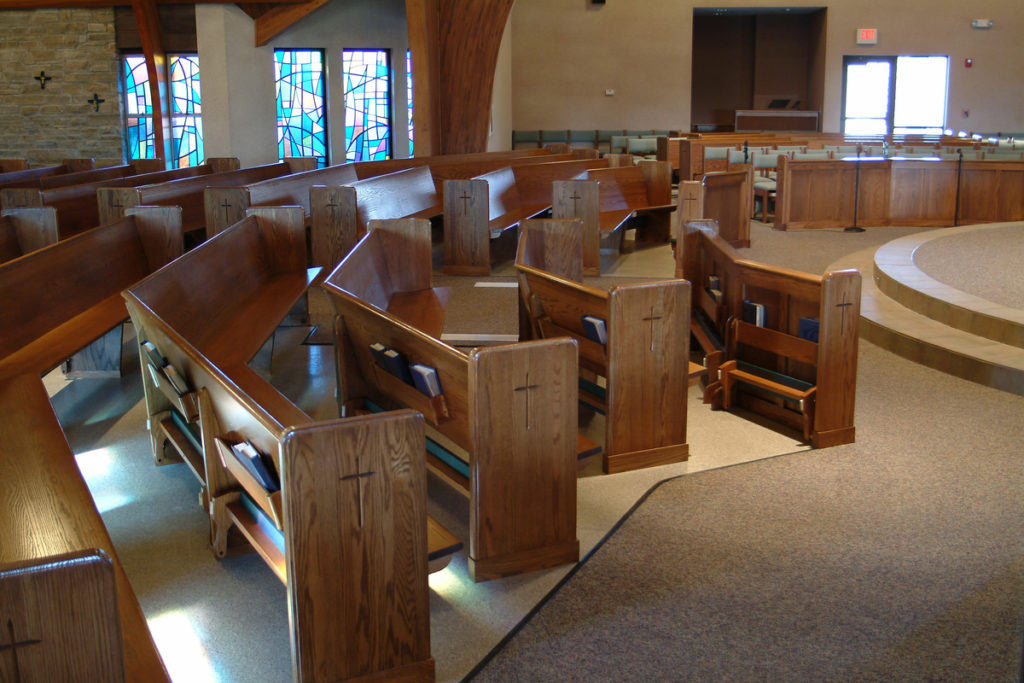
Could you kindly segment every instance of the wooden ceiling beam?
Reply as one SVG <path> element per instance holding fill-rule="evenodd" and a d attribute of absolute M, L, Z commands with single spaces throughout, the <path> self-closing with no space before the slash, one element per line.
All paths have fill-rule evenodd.
<path fill-rule="evenodd" d="M 273 38 L 326 3 L 330 0 L 306 0 L 300 4 L 275 6 L 258 16 L 254 17 L 255 29 L 255 47 L 261 47 L 267 45 Z"/>

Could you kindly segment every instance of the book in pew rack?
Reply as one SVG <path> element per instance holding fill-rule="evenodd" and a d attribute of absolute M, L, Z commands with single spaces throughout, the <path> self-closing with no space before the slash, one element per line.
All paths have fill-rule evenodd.
<path fill-rule="evenodd" d="M 765 322 L 765 306 L 761 304 L 745 298 L 742 305 L 742 321 L 764 328 Z"/>
<path fill-rule="evenodd" d="M 818 319 L 806 317 L 800 317 L 798 323 L 798 337 L 817 343 L 819 341 L 819 333 L 820 323 Z"/>
<path fill-rule="evenodd" d="M 589 315 L 583 315 L 581 319 L 583 330 L 587 338 L 600 344 L 607 345 L 607 328 L 605 320 L 595 316 Z"/>
<path fill-rule="evenodd" d="M 412 377 L 414 386 L 422 393 L 431 398 L 439 395 L 442 393 L 437 372 L 435 368 L 421 363 L 412 363 L 407 366 Z"/>
<path fill-rule="evenodd" d="M 413 384 L 413 378 L 410 372 L 408 363 L 405 357 L 402 353 L 379 342 L 376 342 L 370 347 L 377 364 L 384 369 L 404 382 L 411 385 Z"/>
<path fill-rule="evenodd" d="M 231 445 L 231 450 L 249 473 L 270 493 L 280 490 L 280 484 L 272 466 L 266 462 L 266 458 L 250 441 L 243 441 Z"/>

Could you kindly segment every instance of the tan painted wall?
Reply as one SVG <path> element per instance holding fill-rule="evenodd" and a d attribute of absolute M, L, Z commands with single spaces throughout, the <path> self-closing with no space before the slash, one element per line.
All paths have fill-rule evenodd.
<path fill-rule="evenodd" d="M 244 166 L 277 161 L 275 90 L 273 79 L 273 49 L 323 48 L 326 54 L 328 79 L 328 129 L 331 163 L 342 163 L 344 159 L 344 89 L 342 80 L 341 53 L 344 48 L 387 48 L 391 50 L 393 81 L 393 156 L 408 157 L 405 55 L 408 45 L 404 0 L 346 0 L 325 5 L 273 39 L 267 47 L 255 48 L 253 21 L 236 6 L 197 4 L 196 9 L 197 37 L 202 75 L 203 112 L 207 156 L 236 155 Z"/>
<path fill-rule="evenodd" d="M 692 7 L 707 4 L 681 0 L 609 0 L 603 5 L 593 5 L 587 0 L 518 0 L 513 10 L 512 72 L 513 92 L 513 128 L 690 128 Z M 823 125 L 825 131 L 838 130 L 841 101 L 842 57 L 847 54 L 945 54 L 951 57 L 948 127 L 988 132 L 1024 132 L 1024 1 L 1014 0 L 842 0 L 828 4 Z M 854 40 L 857 27 L 877 27 L 880 39 L 877 47 L 857 48 Z M 714 7 L 780 6 L 775 0 L 719 0 Z M 996 23 L 991 30 L 971 29 L 970 18 L 990 18 Z M 825 6 L 821 1 L 795 0 L 789 6 Z M 975 59 L 974 67 L 967 69 L 962 65 L 967 56 Z M 605 97 L 605 88 L 615 88 L 615 97 Z M 960 117 L 963 108 L 970 109 L 969 119 Z"/>

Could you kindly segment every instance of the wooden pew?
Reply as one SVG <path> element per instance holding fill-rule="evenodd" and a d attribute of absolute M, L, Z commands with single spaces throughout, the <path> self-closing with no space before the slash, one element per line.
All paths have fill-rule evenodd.
<path fill-rule="evenodd" d="M 473 580 L 481 581 L 579 560 L 579 545 L 576 533 L 576 476 L 579 441 L 576 425 L 576 351 L 571 340 L 554 340 L 481 348 L 465 353 L 439 340 L 448 291 L 431 288 L 430 231 L 425 219 L 378 222 L 321 285 L 330 293 L 338 312 L 337 340 L 340 401 L 348 412 L 361 407 L 366 399 L 384 408 L 409 407 L 422 413 L 427 423 L 427 467 L 470 499 L 468 569 Z M 441 393 L 431 398 L 376 364 L 370 345 L 379 343 L 403 353 L 408 361 L 436 368 Z"/>
<path fill-rule="evenodd" d="M 101 216 L 97 200 L 97 192 L 102 188 L 133 187 L 208 174 L 222 162 L 238 161 L 225 159 L 198 166 L 106 178 L 48 189 L 26 188 L 10 188 L 2 190 L 4 208 L 15 208 L 35 206 L 53 206 L 57 211 L 57 221 L 58 239 L 65 239 L 74 234 L 123 217 L 123 211 L 117 216 Z"/>
<path fill-rule="evenodd" d="M 114 564 L 119 622 L 124 648 L 124 665 L 127 681 L 159 681 L 168 679 L 138 602 L 60 426 L 40 376 L 128 317 L 119 292 L 181 253 L 180 231 L 173 210 L 140 208 L 121 221 L 94 229 L 0 265 L 0 367 L 0 475 L 5 483 L 0 492 L 0 564 L 35 562 L 59 554 L 97 548 L 109 554 Z"/>
<path fill-rule="evenodd" d="M 56 210 L 52 207 L 37 207 L 24 209 L 6 209 L 0 212 L 0 264 L 9 261 L 58 241 Z"/>
<path fill-rule="evenodd" d="M 423 420 L 410 410 L 367 417 L 315 421 L 246 364 L 320 271 L 306 268 L 304 217 L 299 207 L 250 209 L 250 215 L 124 293 L 141 341 L 151 342 L 189 386 L 183 393 L 169 386 L 165 367 L 140 348 L 155 456 L 161 461 L 165 439 L 177 447 L 183 431 L 197 430 L 199 449 L 180 451 L 201 481 L 211 517 L 211 541 L 218 558 L 228 553 L 228 530 L 236 529 L 287 585 L 295 680 L 338 680 L 367 676 L 394 679 L 432 680 L 434 664 L 430 654 L 427 573 L 431 552 L 442 566 L 459 543 L 426 516 L 426 476 L 422 458 Z M 274 493 L 249 472 L 234 455 L 230 445 L 246 439 L 267 456 L 283 487 Z"/>
<path fill-rule="evenodd" d="M 305 171 L 234 186 L 210 187 L 204 191 L 204 203 L 205 223 L 207 238 L 240 221 L 249 207 L 268 206 L 301 206 L 306 216 L 310 216 L 309 189 L 314 185 L 348 185 L 359 179 L 352 163 Z"/>
<path fill-rule="evenodd" d="M 718 221 L 719 235 L 735 248 L 750 247 L 750 224 L 753 207 L 753 184 L 752 169 L 748 166 L 742 170 L 726 171 L 706 174 L 701 181 L 703 188 L 703 217 Z"/>
<path fill-rule="evenodd" d="M 615 286 L 607 291 L 582 284 L 582 255 L 578 220 L 555 219 L 524 222 L 516 262 L 523 316 L 529 325 L 519 331 L 522 338 L 571 338 L 578 344 L 581 376 L 580 400 L 603 412 L 606 418 L 606 440 L 604 450 L 604 471 L 609 473 L 683 461 L 690 455 L 686 438 L 686 399 L 691 370 L 688 358 L 690 292 L 688 282 L 678 280 Z M 606 344 L 593 340 L 584 331 L 583 316 L 592 316 L 603 321 L 607 330 Z M 604 386 L 590 380 L 595 375 L 604 379 Z"/>
<path fill-rule="evenodd" d="M 15 170 L 0 173 L 0 189 L 18 187 L 41 187 L 42 179 L 52 176 L 68 174 L 81 169 L 93 167 L 93 159 L 68 159 L 59 165 L 52 165 L 34 168 Z M 0 204 L 0 209 L 4 205 Z"/>
<path fill-rule="evenodd" d="M 710 387 L 713 406 L 720 396 L 725 406 L 737 403 L 802 431 L 813 446 L 820 448 L 855 441 L 854 413 L 861 278 L 857 270 L 832 271 L 819 276 L 740 259 L 734 248 L 716 234 L 713 222 L 685 222 L 677 249 L 677 272 L 693 283 L 693 309 L 705 313 L 707 323 L 726 344 L 719 371 L 723 390 L 727 373 L 734 375 L 727 381 L 742 380 L 744 392 L 737 398 L 732 390 L 727 400 L 717 387 Z M 753 325 L 733 325 L 731 320 L 744 320 L 745 301 L 764 306 L 763 329 L 749 330 Z M 800 339 L 801 319 L 817 320 L 818 337 L 812 359 L 811 348 Z M 765 377 L 761 385 L 748 376 L 757 372 Z M 712 287 L 721 293 L 712 295 Z M 784 391 L 780 386 L 793 385 Z"/>
<path fill-rule="evenodd" d="M 0 174 L 16 171 L 28 170 L 29 166 L 27 160 L 23 159 L 0 159 Z"/>
<path fill-rule="evenodd" d="M 534 164 L 522 164 L 502 168 L 469 180 L 452 180 L 445 183 L 445 244 L 444 273 L 458 275 L 485 275 L 491 271 L 490 240 L 498 237 L 503 231 L 516 227 L 522 220 L 534 217 L 550 210 L 553 204 L 552 182 L 573 178 L 592 169 L 607 168 L 607 161 L 600 159 L 577 160 Z"/>
<path fill-rule="evenodd" d="M 643 225 L 638 227 L 638 239 L 655 242 L 668 241 L 670 236 L 671 212 L 676 209 L 671 199 L 671 166 L 666 162 L 645 160 L 634 166 L 595 169 L 585 172 L 580 179 L 599 181 L 599 193 L 600 227 L 603 240 L 609 241 L 616 235 L 621 241 L 621 230 L 631 218 L 642 217 Z"/>
<path fill-rule="evenodd" d="M 44 190 L 71 185 L 76 185 L 120 178 L 147 173 L 166 170 L 162 159 L 138 159 L 126 164 L 72 171 L 68 173 L 42 177 L 39 182 L 39 187 Z"/>
<path fill-rule="evenodd" d="M 142 205 L 177 206 L 182 210 L 183 229 L 188 232 L 205 228 L 205 214 L 204 193 L 207 188 L 222 186 L 234 186 L 278 177 L 297 172 L 298 167 L 290 160 L 241 169 L 237 168 L 237 162 L 233 168 L 213 167 L 212 172 L 193 178 L 185 178 L 136 187 L 101 188 L 96 192 L 101 222 L 107 222 L 118 219 L 129 207 Z"/>

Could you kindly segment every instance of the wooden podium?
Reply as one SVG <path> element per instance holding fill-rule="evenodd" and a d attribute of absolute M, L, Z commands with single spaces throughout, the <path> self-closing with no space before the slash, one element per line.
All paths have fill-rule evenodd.
<path fill-rule="evenodd" d="M 813 111 L 778 109 L 759 109 L 757 110 L 737 110 L 735 114 L 734 127 L 735 132 L 767 131 L 816 132 L 819 127 L 819 111 Z"/>

